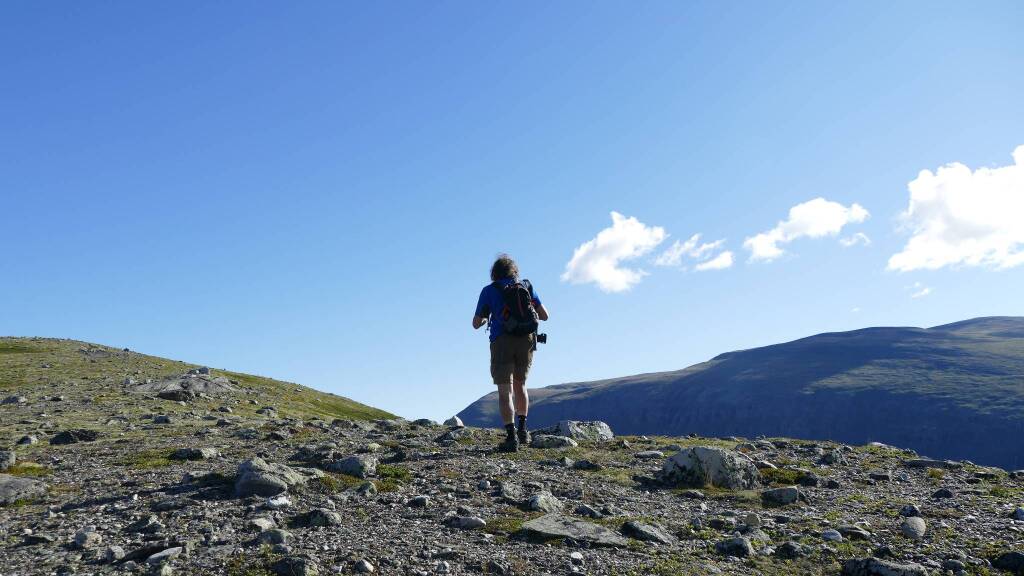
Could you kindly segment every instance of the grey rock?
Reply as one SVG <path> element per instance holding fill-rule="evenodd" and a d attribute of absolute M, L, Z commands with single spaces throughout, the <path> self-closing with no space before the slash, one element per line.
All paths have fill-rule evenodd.
<path fill-rule="evenodd" d="M 744 537 L 735 537 L 717 542 L 715 546 L 715 551 L 721 555 L 737 557 L 747 557 L 752 556 L 755 552 L 749 540 Z"/>
<path fill-rule="evenodd" d="M 709 485 L 729 489 L 750 489 L 755 487 L 760 479 L 760 473 L 752 462 L 739 453 L 709 446 L 697 446 L 680 452 L 668 459 L 664 464 L 662 470 L 662 479 L 668 483 L 699 487 Z"/>
<path fill-rule="evenodd" d="M 810 550 L 809 547 L 794 541 L 787 541 L 776 548 L 774 555 L 777 557 L 784 559 L 796 559 L 810 554 Z"/>
<path fill-rule="evenodd" d="M 417 495 L 410 499 L 406 502 L 406 506 L 414 508 L 425 508 L 429 506 L 430 500 L 429 496 L 425 495 Z"/>
<path fill-rule="evenodd" d="M 1012 519 L 1020 521 L 1024 521 L 1024 507 L 1017 507 L 1011 515 Z"/>
<path fill-rule="evenodd" d="M 300 516 L 296 520 L 296 524 L 309 527 L 317 527 L 338 526 L 343 524 L 342 516 L 338 513 L 327 509 L 319 508 L 310 511 Z"/>
<path fill-rule="evenodd" d="M 126 531 L 131 533 L 152 534 L 163 531 L 164 526 L 156 515 L 148 515 L 128 525 L 125 529 Z"/>
<path fill-rule="evenodd" d="M 168 415 L 155 415 L 152 421 L 156 424 L 173 424 L 173 419 Z"/>
<path fill-rule="evenodd" d="M 189 460 L 193 461 L 198 460 L 205 460 L 215 458 L 219 455 L 216 449 L 206 447 L 208 448 L 180 448 L 171 454 L 170 459 L 179 460 Z"/>
<path fill-rule="evenodd" d="M 464 423 L 458 416 L 454 416 L 442 422 L 444 426 L 459 428 L 464 428 Z"/>
<path fill-rule="evenodd" d="M 840 542 L 844 540 L 842 534 L 838 530 L 832 529 L 828 529 L 822 532 L 822 539 L 829 542 Z"/>
<path fill-rule="evenodd" d="M 96 532 L 95 528 L 89 527 L 91 528 L 84 528 L 75 533 L 73 540 L 74 546 L 79 549 L 86 549 L 98 547 L 102 542 L 102 535 Z"/>
<path fill-rule="evenodd" d="M 578 542 L 586 542 L 594 546 L 625 546 L 628 542 L 626 538 L 602 526 L 588 522 L 574 519 L 555 513 L 550 513 L 522 524 L 520 531 L 528 535 L 535 535 L 544 538 L 571 538 Z"/>
<path fill-rule="evenodd" d="M 668 545 L 672 544 L 676 541 L 675 537 L 668 533 L 661 527 L 651 524 L 634 521 L 627 521 L 621 528 L 621 532 L 625 535 L 643 541 L 655 542 Z"/>
<path fill-rule="evenodd" d="M 459 529 L 470 530 L 480 528 L 486 526 L 486 521 L 480 517 L 472 516 L 452 516 L 447 522 L 448 525 Z"/>
<path fill-rule="evenodd" d="M 796 503 L 801 500 L 806 501 L 806 498 L 800 490 L 795 486 L 790 486 L 764 490 L 761 494 L 762 501 L 767 505 L 772 506 L 782 506 Z"/>
<path fill-rule="evenodd" d="M 242 462 L 238 467 L 237 478 L 235 485 L 236 492 L 240 497 L 253 496 L 273 496 L 287 491 L 291 487 L 305 483 L 306 478 L 287 466 L 275 463 L 269 463 L 257 457 Z"/>
<path fill-rule="evenodd" d="M 276 527 L 274 519 L 263 517 L 256 518 L 250 519 L 247 524 L 248 528 L 255 531 L 260 532 L 272 529 Z"/>
<path fill-rule="evenodd" d="M 945 488 L 941 488 L 932 494 L 932 498 L 937 499 L 946 499 L 953 498 L 955 495 L 953 491 L 949 489 Z"/>
<path fill-rule="evenodd" d="M 541 492 L 532 496 L 529 500 L 527 504 L 528 509 L 535 511 L 540 511 L 549 513 L 554 512 L 559 512 L 562 508 L 562 503 L 549 492 Z"/>
<path fill-rule="evenodd" d="M 899 509 L 899 515 L 903 517 L 912 517 L 921 516 L 921 512 L 919 508 L 913 504 L 906 504 Z"/>
<path fill-rule="evenodd" d="M 836 529 L 845 539 L 857 541 L 865 541 L 870 540 L 871 534 L 865 529 L 856 525 L 840 525 Z"/>
<path fill-rule="evenodd" d="M 33 435 L 25 435 L 18 439 L 19 440 L 15 443 L 19 446 L 33 445 L 39 442 L 37 437 Z"/>
<path fill-rule="evenodd" d="M 4 474 L 0 474 L 0 506 L 13 504 L 20 500 L 30 500 L 45 495 L 46 491 L 46 484 L 40 481 Z"/>
<path fill-rule="evenodd" d="M 633 454 L 635 458 L 643 460 L 648 460 L 659 459 L 664 458 L 664 454 L 660 451 L 654 450 L 649 450 L 643 451 Z"/>
<path fill-rule="evenodd" d="M 126 554 L 125 550 L 120 546 L 115 545 L 113 546 L 109 546 L 104 552 L 102 556 L 104 562 L 109 563 L 117 562 L 125 558 Z"/>
<path fill-rule="evenodd" d="M 1009 551 L 1001 554 L 992 560 L 992 566 L 1000 570 L 1003 570 L 1017 575 L 1024 574 L 1024 552 L 1018 551 Z"/>
<path fill-rule="evenodd" d="M 928 570 L 919 564 L 901 564 L 876 558 L 871 557 L 862 559 L 852 559 L 845 562 L 842 567 L 841 576 L 928 576 Z"/>
<path fill-rule="evenodd" d="M 830 466 L 839 465 L 844 465 L 847 463 L 847 459 L 844 453 L 839 449 L 833 449 L 826 452 L 819 458 L 818 462 L 821 464 Z"/>
<path fill-rule="evenodd" d="M 366 559 L 362 559 L 355 563 L 354 569 L 359 573 L 372 573 L 376 571 L 375 566 Z"/>
<path fill-rule="evenodd" d="M 377 458 L 369 455 L 354 455 L 330 462 L 327 466 L 328 471 L 340 473 L 360 478 L 367 478 L 376 474 L 376 470 L 378 463 Z"/>
<path fill-rule="evenodd" d="M 963 463 L 945 460 L 921 459 L 911 459 L 903 462 L 904 466 L 911 468 L 928 468 L 951 469 L 957 469 L 962 468 L 962 464 Z"/>
<path fill-rule="evenodd" d="M 89 442 L 94 441 L 100 436 L 97 431 L 85 429 L 72 429 L 58 433 L 50 439 L 50 445 L 63 445 L 72 444 L 80 442 Z"/>
<path fill-rule="evenodd" d="M 320 567 L 315 561 L 309 558 L 301 556 L 286 556 L 274 562 L 270 567 L 271 571 L 278 576 L 318 576 L 320 573 Z"/>
<path fill-rule="evenodd" d="M 20 404 L 24 404 L 28 401 L 25 396 L 15 395 L 4 398 L 0 404 L 9 405 Z"/>
<path fill-rule="evenodd" d="M 578 442 L 569 437 L 543 434 L 534 434 L 531 441 L 530 446 L 534 448 L 543 449 L 554 449 L 574 447 L 578 446 Z"/>
<path fill-rule="evenodd" d="M 182 554 L 184 548 L 179 546 L 175 547 L 172 547 L 156 553 L 150 556 L 146 559 L 146 563 L 152 565 L 156 565 L 164 563 Z"/>
<path fill-rule="evenodd" d="M 905 518 L 901 524 L 900 529 L 902 534 L 906 537 L 913 540 L 918 540 L 923 539 L 927 531 L 927 525 L 924 519 L 919 516 L 911 516 Z"/>
<path fill-rule="evenodd" d="M 557 424 L 548 428 L 538 429 L 535 433 L 559 436 L 565 436 L 577 440 L 582 440 L 598 442 L 608 441 L 613 439 L 614 435 L 611 429 L 606 423 L 599 421 L 584 421 L 562 420 Z"/>
<path fill-rule="evenodd" d="M 287 544 L 292 538 L 291 533 L 285 530 L 279 529 L 271 529 L 260 533 L 258 539 L 260 543 L 268 544 L 272 545 L 277 544 Z"/>
<path fill-rule="evenodd" d="M 4 472 L 8 470 L 15 465 L 16 461 L 16 454 L 12 451 L 8 451 L 4 450 L 0 452 L 0 472 Z"/>

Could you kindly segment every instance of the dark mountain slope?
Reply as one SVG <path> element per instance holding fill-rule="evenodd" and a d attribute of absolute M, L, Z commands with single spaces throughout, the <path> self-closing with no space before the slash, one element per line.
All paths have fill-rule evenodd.
<path fill-rule="evenodd" d="M 1010 468 L 1024 466 L 1024 317 L 978 318 L 932 328 L 870 328 L 846 332 L 821 334 L 791 342 L 719 355 L 711 360 L 680 371 L 647 374 L 585 383 L 565 384 L 532 391 L 531 422 L 537 427 L 565 418 L 605 420 L 618 432 L 632 434 L 778 436 L 829 439 L 850 443 L 877 441 L 910 448 L 934 457 L 963 458 Z M 491 426 L 499 424 L 493 393 L 468 406 L 459 416 L 468 424 Z"/>

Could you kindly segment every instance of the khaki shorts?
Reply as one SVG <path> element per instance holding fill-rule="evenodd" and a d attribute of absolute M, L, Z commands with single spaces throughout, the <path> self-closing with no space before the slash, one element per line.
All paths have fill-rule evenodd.
<path fill-rule="evenodd" d="M 516 380 L 525 381 L 532 363 L 534 344 L 534 335 L 514 336 L 503 334 L 490 343 L 491 359 L 490 367 L 493 380 L 496 385 L 509 384 L 513 376 Z"/>

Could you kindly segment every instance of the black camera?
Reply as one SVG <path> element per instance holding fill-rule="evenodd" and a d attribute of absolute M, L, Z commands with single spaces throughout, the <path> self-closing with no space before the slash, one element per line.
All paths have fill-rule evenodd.
<path fill-rule="evenodd" d="M 542 344 L 546 344 L 547 342 L 547 334 L 545 333 L 537 333 L 536 336 L 536 342 Z"/>

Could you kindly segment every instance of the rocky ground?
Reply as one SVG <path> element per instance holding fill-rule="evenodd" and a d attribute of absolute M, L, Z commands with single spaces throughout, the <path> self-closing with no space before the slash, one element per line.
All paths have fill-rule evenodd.
<path fill-rule="evenodd" d="M 593 574 L 597 575 L 810 574 L 1024 574 L 1024 473 L 980 467 L 967 462 L 932 461 L 899 448 L 785 439 L 617 437 L 600 424 L 570 424 L 534 433 L 533 445 L 513 454 L 496 453 L 500 432 L 387 417 L 347 400 L 317 396 L 305 388 L 141 356 L 133 369 L 114 350 L 64 341 L 0 340 L 0 553 L 0 574 L 162 574 L 295 575 L 369 573 L 396 574 Z M 152 386 L 165 380 L 178 386 Z"/>

